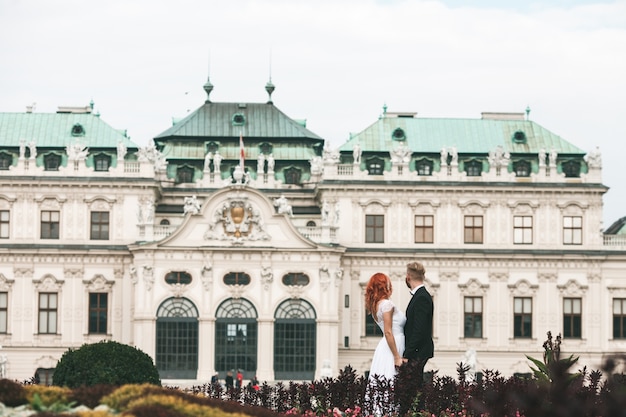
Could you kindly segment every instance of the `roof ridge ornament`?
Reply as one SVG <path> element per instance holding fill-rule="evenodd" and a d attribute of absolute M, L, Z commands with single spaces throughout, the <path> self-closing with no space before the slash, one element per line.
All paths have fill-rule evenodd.
<path fill-rule="evenodd" d="M 271 76 L 270 78 L 266 85 L 265 84 L 265 89 L 268 94 L 268 99 L 267 104 L 273 104 L 273 102 L 271 96 L 275 89 L 275 85 L 272 83 L 271 78 Z"/>

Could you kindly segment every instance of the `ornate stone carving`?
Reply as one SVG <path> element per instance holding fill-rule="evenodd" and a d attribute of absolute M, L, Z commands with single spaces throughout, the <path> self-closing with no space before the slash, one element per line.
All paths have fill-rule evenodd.
<path fill-rule="evenodd" d="M 329 271 L 328 266 L 324 265 L 319 270 L 319 278 L 320 286 L 323 290 L 327 290 L 330 283 L 330 275 Z"/>
<path fill-rule="evenodd" d="M 265 229 L 265 225 L 261 215 L 260 210 L 244 199 L 231 199 L 218 208 L 214 213 L 212 222 L 210 222 L 207 230 L 204 235 L 204 240 L 224 240 L 229 241 L 234 245 L 241 245 L 246 241 L 269 240 L 270 238 Z"/>
<path fill-rule="evenodd" d="M 42 292 L 50 291 L 51 292 L 59 291 L 64 284 L 64 280 L 60 280 L 55 277 L 51 275 L 46 275 L 40 279 L 33 279 L 33 283 L 36 290 Z"/>
<path fill-rule="evenodd" d="M 154 283 L 154 274 L 153 267 L 148 265 L 143 265 L 142 268 L 142 277 L 146 286 L 147 290 L 151 290 Z"/>
<path fill-rule="evenodd" d="M 273 272 L 271 267 L 267 266 L 266 267 L 262 267 L 261 274 L 261 282 L 263 286 L 263 288 L 267 290 L 272 282 L 273 282 Z"/>
<path fill-rule="evenodd" d="M 205 290 L 209 291 L 213 282 L 213 277 L 212 266 L 209 262 L 205 262 L 201 270 L 201 278 L 202 284 Z"/>
<path fill-rule="evenodd" d="M 108 281 L 102 274 L 98 274 L 89 279 L 83 279 L 83 283 L 88 291 L 111 291 L 112 285 L 115 283 L 112 281 Z"/>

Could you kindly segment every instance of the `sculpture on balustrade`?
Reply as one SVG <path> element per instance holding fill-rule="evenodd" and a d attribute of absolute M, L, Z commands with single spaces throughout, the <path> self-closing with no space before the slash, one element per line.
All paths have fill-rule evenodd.
<path fill-rule="evenodd" d="M 311 167 L 311 174 L 314 175 L 321 175 L 323 172 L 323 162 L 322 157 L 318 156 L 315 156 L 309 160 Z"/>
<path fill-rule="evenodd" d="M 553 148 L 550 152 L 549 157 L 549 166 L 552 168 L 556 168 L 557 164 L 557 160 L 558 154 L 556 150 L 554 149 Z"/>
<path fill-rule="evenodd" d="M 359 164 L 361 163 L 362 151 L 361 147 L 359 143 L 356 143 L 353 147 L 353 163 L 355 164 Z"/>
<path fill-rule="evenodd" d="M 213 153 L 209 152 L 205 155 L 204 162 L 204 166 L 203 170 L 206 172 L 209 172 L 210 170 L 210 164 L 213 157 Z"/>
<path fill-rule="evenodd" d="M 217 149 L 213 157 L 213 167 L 214 173 L 220 173 L 221 171 L 221 163 L 223 159 L 222 155 L 220 154 L 218 150 Z"/>
<path fill-rule="evenodd" d="M 260 153 L 258 156 L 257 161 L 257 174 L 261 174 L 264 173 L 265 155 Z"/>
<path fill-rule="evenodd" d="M 30 155 L 30 159 L 35 159 L 37 155 L 37 150 L 36 143 L 33 141 L 31 141 L 28 146 L 29 146 Z"/>
<path fill-rule="evenodd" d="M 123 141 L 119 140 L 117 146 L 117 157 L 118 161 L 123 161 L 127 153 L 127 148 Z"/>
<path fill-rule="evenodd" d="M 584 159 L 587 164 L 589 168 L 601 168 L 602 166 L 601 153 L 598 146 L 596 146 L 595 150 L 593 150 L 588 153 L 584 156 Z"/>
<path fill-rule="evenodd" d="M 273 174 L 275 165 L 275 160 L 273 156 L 274 155 L 270 153 L 267 157 L 267 164 L 268 172 Z"/>
<path fill-rule="evenodd" d="M 490 167 L 499 168 L 507 167 L 510 160 L 510 156 L 509 152 L 505 151 L 502 146 L 497 146 L 495 150 L 490 151 L 489 154 L 488 159 Z"/>

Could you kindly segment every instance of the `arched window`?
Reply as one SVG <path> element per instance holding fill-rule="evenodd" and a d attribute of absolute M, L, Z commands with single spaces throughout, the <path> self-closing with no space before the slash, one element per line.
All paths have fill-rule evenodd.
<path fill-rule="evenodd" d="M 197 375 L 198 361 L 198 311 L 194 304 L 188 299 L 179 297 L 166 299 L 159 307 L 157 311 L 156 334 L 156 350 L 155 361 L 161 379 L 195 379 Z"/>
<path fill-rule="evenodd" d="M 250 284 L 251 280 L 250 276 L 243 272 L 230 272 L 224 276 L 223 280 L 224 284 L 229 285 L 246 285 Z"/>
<path fill-rule="evenodd" d="M 306 274 L 302 273 L 288 273 L 283 276 L 282 279 L 283 284 L 287 286 L 304 286 L 309 284 L 310 280 Z"/>
<path fill-rule="evenodd" d="M 215 339 L 215 368 L 223 379 L 227 372 L 240 369 L 246 379 L 252 378 L 256 374 L 257 366 L 257 313 L 252 303 L 246 299 L 238 298 L 232 298 L 223 302 L 218 308 L 216 314 Z"/>
<path fill-rule="evenodd" d="M 163 226 L 168 226 L 170 225 L 170 221 L 167 219 L 162 219 L 159 224 Z"/>
<path fill-rule="evenodd" d="M 315 221 L 309 220 L 311 221 L 307 221 L 306 226 L 307 227 L 315 227 L 317 226 Z"/>
<path fill-rule="evenodd" d="M 309 303 L 300 299 L 291 299 L 280 304 L 275 313 L 274 336 L 274 375 L 277 380 L 313 380 L 316 366 L 316 316 L 315 311 Z"/>
<path fill-rule="evenodd" d="M 367 161 L 367 170 L 369 175 L 381 175 L 383 174 L 384 166 L 384 162 L 385 161 L 380 158 L 372 158 Z"/>

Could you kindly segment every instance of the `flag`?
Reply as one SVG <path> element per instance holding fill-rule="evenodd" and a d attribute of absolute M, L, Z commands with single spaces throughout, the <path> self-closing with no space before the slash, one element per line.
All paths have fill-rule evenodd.
<path fill-rule="evenodd" d="M 242 170 L 244 170 L 244 163 L 245 155 L 243 137 L 241 131 L 240 133 L 240 165 Z"/>

